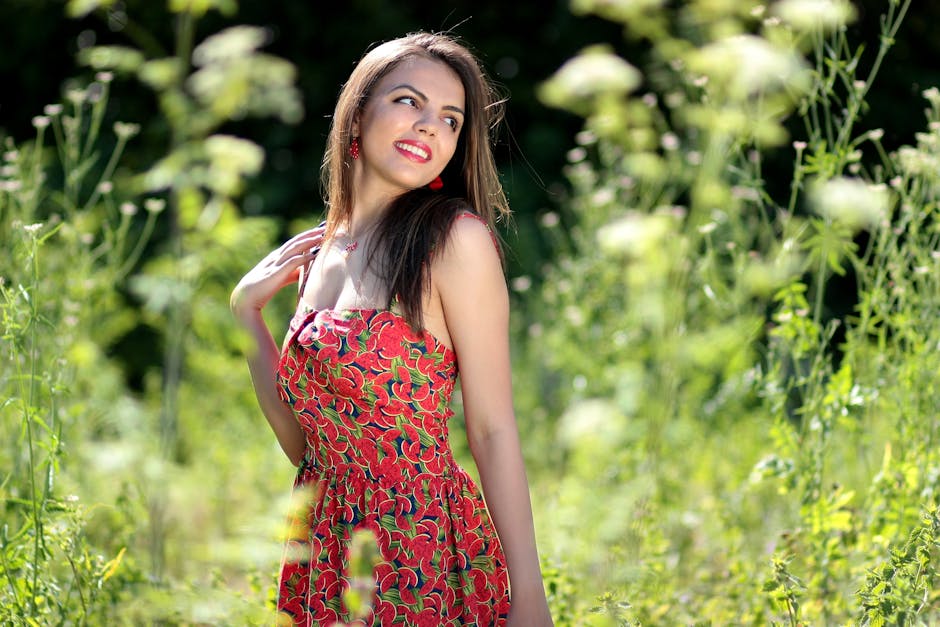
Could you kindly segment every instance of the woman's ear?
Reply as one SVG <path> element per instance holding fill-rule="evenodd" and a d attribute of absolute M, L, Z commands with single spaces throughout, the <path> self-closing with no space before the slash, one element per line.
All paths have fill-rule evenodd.
<path fill-rule="evenodd" d="M 354 115 L 351 127 L 351 137 L 360 137 L 360 112 L 356 111 Z"/>

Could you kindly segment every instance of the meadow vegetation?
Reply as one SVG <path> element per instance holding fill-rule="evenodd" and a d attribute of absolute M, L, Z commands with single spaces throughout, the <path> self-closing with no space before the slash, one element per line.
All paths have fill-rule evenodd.
<path fill-rule="evenodd" d="M 879 41 L 851 41 L 846 27 L 857 13 L 847 0 L 720 1 L 572 0 L 571 9 L 623 23 L 626 38 L 645 43 L 649 53 L 631 64 L 603 45 L 584 50 L 541 86 L 542 100 L 586 118 L 568 154 L 570 191 L 564 205 L 541 216 L 541 226 L 555 244 L 555 259 L 535 281 L 513 279 L 514 384 L 550 604 L 558 625 L 928 625 L 938 621 L 940 337 L 940 90 L 925 88 L 923 129 L 909 146 L 886 150 L 883 129 L 865 127 L 866 102 L 912 0 L 885 0 Z M 283 237 L 320 220 L 288 225 L 242 214 L 237 201 L 246 179 L 259 171 L 265 154 L 253 141 L 225 133 L 227 122 L 256 115 L 293 123 L 303 114 L 291 63 L 264 52 L 265 32 L 236 26 L 197 42 L 195 25 L 206 12 L 234 10 L 226 0 L 169 1 L 178 39 L 172 57 L 150 59 L 132 45 L 91 48 L 82 55 L 96 79 L 37 112 L 34 140 L 4 143 L 0 184 L 0 367 L 0 622 L 13 625 L 268 624 L 273 620 L 273 598 L 292 473 L 258 411 L 242 355 L 247 345 L 228 311 L 228 294 L 241 275 Z M 172 140 L 164 157 L 140 169 L 127 164 L 140 121 L 105 122 L 114 80 L 135 81 L 153 92 Z M 161 364 L 133 383 L 112 353 L 124 336 L 144 329 Z M 852 285 L 852 312 L 841 316 L 828 297 L 835 278 Z M 293 303 L 286 292 L 268 308 L 274 334 L 283 332 Z M 459 404 L 454 447 L 465 466 L 473 466 L 461 434 Z M 66 5 L 75 16 L 98 8 L 104 0 L 73 0 Z M 766 179 L 781 159 L 792 162 L 788 181 Z"/>

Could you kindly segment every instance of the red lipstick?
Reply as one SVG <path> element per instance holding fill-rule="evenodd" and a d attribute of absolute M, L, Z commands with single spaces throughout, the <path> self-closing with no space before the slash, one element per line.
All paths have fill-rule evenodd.
<path fill-rule="evenodd" d="M 429 146 L 423 142 L 408 140 L 398 140 L 392 145 L 405 157 L 419 163 L 426 163 L 430 161 L 432 156 L 432 152 Z"/>

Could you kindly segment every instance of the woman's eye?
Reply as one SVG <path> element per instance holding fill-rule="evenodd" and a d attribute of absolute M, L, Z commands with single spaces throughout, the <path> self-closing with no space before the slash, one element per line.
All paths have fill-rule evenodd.
<path fill-rule="evenodd" d="M 459 128 L 459 123 L 457 119 L 448 117 L 450 118 L 445 118 L 445 122 L 455 131 Z"/>
<path fill-rule="evenodd" d="M 415 98 L 408 96 L 402 96 L 395 101 L 406 104 L 408 104 L 411 106 L 416 106 L 417 102 Z"/>

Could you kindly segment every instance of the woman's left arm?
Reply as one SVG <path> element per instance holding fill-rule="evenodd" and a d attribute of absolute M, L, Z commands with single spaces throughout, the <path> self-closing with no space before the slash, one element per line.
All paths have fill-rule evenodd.
<path fill-rule="evenodd" d="M 476 219 L 458 219 L 453 226 L 447 245 L 435 259 L 432 276 L 441 301 L 448 331 L 457 354 L 469 446 L 477 465 L 486 502 L 506 557 L 512 594 L 509 625 L 551 625 L 538 559 L 530 497 L 513 407 L 509 344 L 509 307 L 508 294 L 499 257 L 486 227 Z"/>

